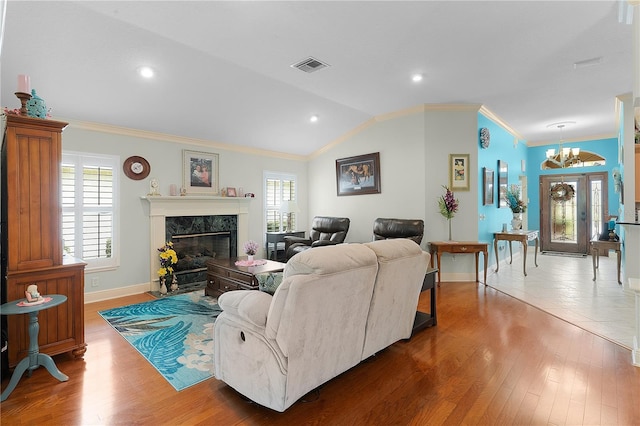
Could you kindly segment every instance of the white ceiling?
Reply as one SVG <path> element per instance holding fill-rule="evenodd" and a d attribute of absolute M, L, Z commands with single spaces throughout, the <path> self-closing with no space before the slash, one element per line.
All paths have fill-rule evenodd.
<path fill-rule="evenodd" d="M 52 110 L 54 118 L 93 122 L 304 156 L 309 155 L 375 116 L 426 104 L 470 103 L 483 105 L 532 144 L 559 139 L 558 129 L 546 127 L 555 122 L 576 121 L 562 132 L 565 139 L 581 139 L 616 135 L 615 96 L 632 92 L 632 25 L 618 22 L 618 1 L 406 1 L 255 1 L 206 1 L 8 2 L 1 58 L 2 106 L 19 107 L 15 94 L 18 74 L 29 74 L 32 86 Z M 289 66 L 310 55 L 332 66 L 309 75 Z M 150 65 L 158 71 L 156 79 L 143 81 L 135 72 L 140 65 Z M 574 62 L 603 57 L 600 65 L 574 69 Z M 424 80 L 416 85 L 409 77 L 416 72 L 424 73 Z M 320 117 L 315 125 L 308 122 L 313 113 Z"/>

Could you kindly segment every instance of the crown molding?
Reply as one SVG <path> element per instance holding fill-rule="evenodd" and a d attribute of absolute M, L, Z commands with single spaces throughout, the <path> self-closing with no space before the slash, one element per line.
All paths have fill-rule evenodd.
<path fill-rule="evenodd" d="M 514 129 L 504 120 L 491 111 L 483 105 L 480 108 L 479 112 L 487 118 L 505 129 L 509 133 L 516 138 L 523 141 L 528 145 L 526 139 L 518 132 Z"/>
<path fill-rule="evenodd" d="M 157 132 L 122 127 L 99 123 L 82 121 L 70 119 L 63 119 L 68 122 L 70 128 L 93 131 L 137 138 L 141 138 L 176 143 L 186 145 L 190 145 L 201 146 L 209 149 L 214 148 L 254 155 L 299 161 L 305 161 L 307 157 L 297 155 L 278 152 L 216 142 L 208 140 L 185 137 Z"/>

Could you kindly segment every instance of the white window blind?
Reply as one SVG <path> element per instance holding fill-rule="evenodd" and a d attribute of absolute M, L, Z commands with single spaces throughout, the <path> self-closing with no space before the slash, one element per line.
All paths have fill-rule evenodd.
<path fill-rule="evenodd" d="M 281 232 L 285 230 L 287 226 L 287 215 L 291 214 L 291 223 L 294 230 L 296 225 L 296 212 L 289 212 L 287 202 L 297 200 L 296 189 L 296 177 L 293 175 L 268 172 L 265 175 L 265 228 L 267 232 Z"/>
<path fill-rule="evenodd" d="M 65 152 L 63 156 L 62 169 L 62 223 L 63 247 L 64 253 L 88 262 L 87 269 L 112 268 L 118 266 L 118 252 L 116 242 L 117 182 L 119 158 L 115 156 Z"/>

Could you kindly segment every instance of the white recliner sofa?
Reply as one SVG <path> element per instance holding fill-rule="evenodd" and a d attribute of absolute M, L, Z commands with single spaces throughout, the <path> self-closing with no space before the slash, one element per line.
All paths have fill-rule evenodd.
<path fill-rule="evenodd" d="M 297 254 L 286 265 L 282 282 L 273 295 L 259 291 L 231 291 L 220 296 L 218 302 L 223 311 L 214 324 L 214 375 L 248 398 L 264 406 L 282 412 L 308 392 L 397 341 L 410 338 L 420 292 L 429 261 L 429 255 L 414 242 L 406 239 L 394 239 L 361 244 L 345 244 L 316 248 Z"/>

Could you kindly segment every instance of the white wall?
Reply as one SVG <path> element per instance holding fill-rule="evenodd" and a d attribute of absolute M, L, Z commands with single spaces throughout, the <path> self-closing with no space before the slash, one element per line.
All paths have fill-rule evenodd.
<path fill-rule="evenodd" d="M 221 186 L 243 187 L 245 192 L 253 192 L 257 196 L 250 202 L 249 221 L 249 238 L 264 244 L 263 213 L 263 191 L 262 182 L 264 170 L 291 173 L 296 175 L 301 189 L 301 209 L 305 209 L 307 181 L 306 161 L 289 159 L 192 144 L 188 145 L 178 137 L 175 141 L 144 138 L 137 136 L 82 129 L 72 125 L 63 131 L 63 150 L 120 155 L 120 166 L 130 155 L 138 155 L 147 159 L 151 166 L 151 173 L 146 179 L 139 181 L 130 180 L 119 168 L 120 190 L 120 267 L 114 270 L 86 274 L 85 293 L 97 293 L 86 297 L 88 301 L 141 292 L 149 289 L 149 228 L 148 203 L 139 198 L 149 193 L 149 182 L 152 177 L 159 179 L 161 195 L 169 195 L 169 185 L 173 183 L 182 186 L 182 149 L 219 153 L 219 175 Z M 99 287 L 91 287 L 91 278 L 98 278 Z M 307 225 L 303 216 L 300 223 L 301 229 L 306 229 Z"/>
<path fill-rule="evenodd" d="M 477 158 L 477 115 L 480 105 L 449 105 L 429 106 L 425 106 L 383 117 L 362 126 L 342 141 L 311 160 L 309 166 L 309 191 L 308 220 L 317 215 L 344 216 L 350 218 L 351 224 L 346 242 L 363 242 L 372 240 L 372 228 L 375 218 L 382 217 L 421 219 L 425 220 L 425 234 L 422 245 L 425 250 L 429 241 L 448 239 L 447 221 L 439 214 L 438 199 L 444 192 L 443 185 L 448 185 L 449 153 L 470 154 L 471 191 L 454 193 L 460 202 L 460 211 L 453 220 L 453 239 L 475 241 L 478 234 L 477 210 L 478 200 L 478 182 L 475 182 Z M 336 191 L 335 161 L 338 159 L 380 151 L 381 171 L 381 193 L 338 197 Z M 475 262 L 473 256 L 444 256 L 443 261 L 443 280 L 466 280 L 475 279 Z"/>
<path fill-rule="evenodd" d="M 268 171 L 296 174 L 298 181 L 300 214 L 298 230 L 307 230 L 313 215 L 348 216 L 352 222 L 346 242 L 371 242 L 373 221 L 379 217 L 413 218 L 425 220 L 425 235 L 422 245 L 426 250 L 428 241 L 448 239 L 447 222 L 438 212 L 438 199 L 444 192 L 442 185 L 448 185 L 449 167 L 449 153 L 470 154 L 470 191 L 454 193 L 460 202 L 460 209 L 453 221 L 453 238 L 457 240 L 476 240 L 478 234 L 477 207 L 478 203 L 477 160 L 477 115 L 480 105 L 424 105 L 413 109 L 383 116 L 366 123 L 309 160 L 247 150 L 241 151 L 220 145 L 204 146 L 199 142 L 160 135 L 151 140 L 146 133 L 102 131 L 71 125 L 63 132 L 63 150 L 120 155 L 120 165 L 130 155 L 141 155 L 152 165 L 149 177 L 141 181 L 130 180 L 120 169 L 120 250 L 120 266 L 117 270 L 87 273 L 86 288 L 87 302 L 149 290 L 149 227 L 148 206 L 140 197 L 147 194 L 151 177 L 159 178 L 161 194 L 168 195 L 170 184 L 182 185 L 182 149 L 219 153 L 219 176 L 221 186 L 243 187 L 245 192 L 253 192 L 257 197 L 250 203 L 249 222 L 249 237 L 260 242 L 264 242 L 263 216 L 263 172 Z M 343 158 L 380 151 L 381 167 L 381 193 L 337 197 L 335 160 Z M 473 280 L 475 271 L 473 256 L 444 256 L 442 264 L 443 280 Z M 91 287 L 93 277 L 98 277 L 99 287 Z"/>
<path fill-rule="evenodd" d="M 418 113 L 367 123 L 362 129 L 335 146 L 309 161 L 309 199 L 308 220 L 317 215 L 350 217 L 351 222 L 346 242 L 367 242 L 372 240 L 372 229 L 374 220 L 378 217 L 423 218 L 425 174 L 424 159 L 424 117 Z M 380 152 L 381 193 L 349 196 L 337 196 L 336 180 L 336 159 Z"/>

